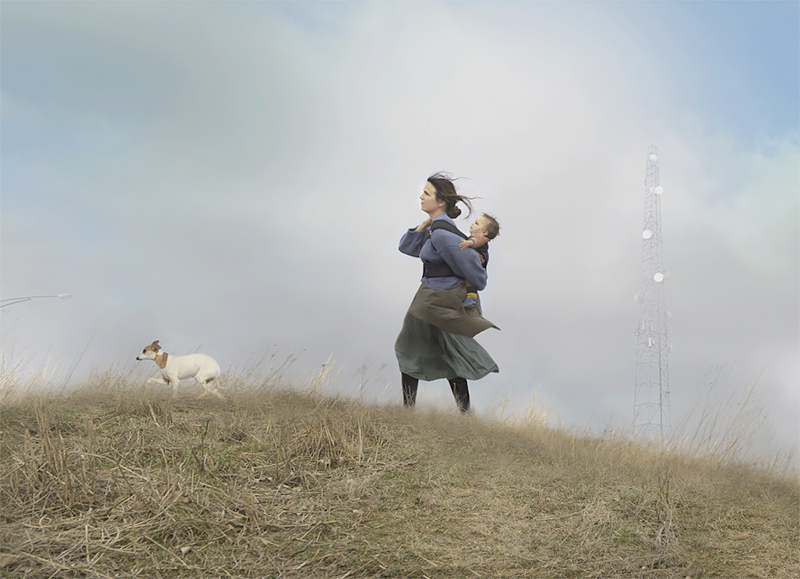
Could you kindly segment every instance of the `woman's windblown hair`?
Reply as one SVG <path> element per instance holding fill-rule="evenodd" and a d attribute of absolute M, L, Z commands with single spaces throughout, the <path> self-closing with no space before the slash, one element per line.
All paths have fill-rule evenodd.
<path fill-rule="evenodd" d="M 448 217 L 454 219 L 461 215 L 461 209 L 455 205 L 461 201 L 469 210 L 468 216 L 472 214 L 473 210 L 471 203 L 471 198 L 464 196 L 458 194 L 455 187 L 454 180 L 450 174 L 442 172 L 438 172 L 426 179 L 434 186 L 436 193 L 436 198 L 446 203 L 445 211 Z"/>

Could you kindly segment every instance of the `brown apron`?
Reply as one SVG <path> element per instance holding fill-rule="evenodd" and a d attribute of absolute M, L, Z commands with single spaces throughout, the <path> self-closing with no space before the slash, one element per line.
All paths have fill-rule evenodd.
<path fill-rule="evenodd" d="M 472 337 L 489 328 L 500 329 L 482 316 L 479 296 L 477 306 L 465 307 L 462 303 L 466 297 L 466 286 L 462 284 L 450 290 L 433 290 L 422 283 L 415 296 L 408 310 L 409 314 L 434 326 L 445 332 Z"/>

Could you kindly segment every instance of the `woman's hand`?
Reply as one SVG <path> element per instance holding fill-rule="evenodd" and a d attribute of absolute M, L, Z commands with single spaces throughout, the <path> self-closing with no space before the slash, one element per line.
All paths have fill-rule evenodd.
<path fill-rule="evenodd" d="M 431 225 L 432 219 L 428 218 L 419 225 L 416 229 L 416 231 L 422 231 L 426 229 Z"/>

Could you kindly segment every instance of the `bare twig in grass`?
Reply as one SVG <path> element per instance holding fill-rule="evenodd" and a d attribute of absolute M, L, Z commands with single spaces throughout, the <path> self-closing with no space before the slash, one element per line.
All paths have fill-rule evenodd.
<path fill-rule="evenodd" d="M 41 562 L 58 569 L 74 572 L 76 568 L 72 567 L 69 567 L 51 560 L 43 558 L 31 553 L 22 552 L 19 554 Z M 82 569 L 82 571 L 107 579 L 112 579 L 112 577 L 90 568 Z"/>

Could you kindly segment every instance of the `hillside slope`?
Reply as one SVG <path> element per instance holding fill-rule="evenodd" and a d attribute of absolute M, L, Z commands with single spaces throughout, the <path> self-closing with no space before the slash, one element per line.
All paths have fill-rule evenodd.
<path fill-rule="evenodd" d="M 106 378 L 98 385 L 64 398 L 23 398 L 5 402 L 2 411 L 2 517 L 0 567 L 10 577 L 488 577 L 615 577 L 668 578 L 701 577 L 800 577 L 800 489 L 796 481 L 750 468 L 696 460 L 652 450 L 621 440 L 599 440 L 537 426 L 393 407 L 369 407 L 316 394 L 240 388 L 230 401 L 201 400 L 185 395 L 172 402 L 153 393 L 132 395 L 129 383 Z"/>

